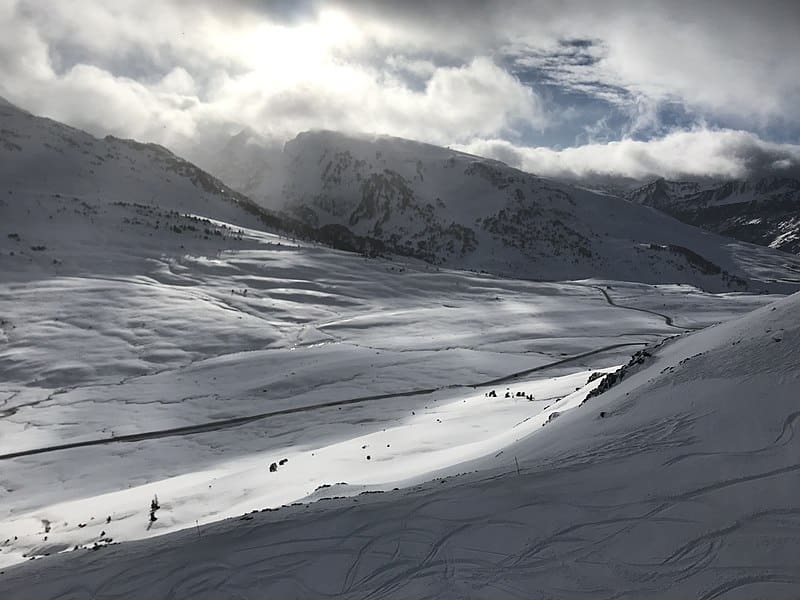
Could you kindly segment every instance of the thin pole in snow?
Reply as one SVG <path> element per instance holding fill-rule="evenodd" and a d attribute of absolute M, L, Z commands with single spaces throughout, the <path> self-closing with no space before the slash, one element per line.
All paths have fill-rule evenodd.
<path fill-rule="evenodd" d="M 515 455 L 515 461 L 517 474 L 519 477 L 520 473 L 520 469 L 517 457 Z"/>

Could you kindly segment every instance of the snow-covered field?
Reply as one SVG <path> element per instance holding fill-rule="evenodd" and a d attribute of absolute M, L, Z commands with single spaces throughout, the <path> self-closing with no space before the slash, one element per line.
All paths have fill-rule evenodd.
<path fill-rule="evenodd" d="M 794 433 L 797 417 L 798 296 L 794 296 L 735 320 L 666 342 L 628 370 L 625 380 L 584 404 L 589 369 L 623 362 L 617 349 L 500 383 L 473 388 L 453 387 L 425 394 L 302 412 L 202 434 L 87 447 L 3 461 L 4 494 L 2 531 L 13 539 L 1 549 L 6 563 L 17 562 L 20 552 L 55 552 L 69 545 L 143 537 L 189 526 L 185 531 L 156 539 L 64 554 L 5 571 L 0 583 L 3 598 L 126 597 L 146 591 L 153 597 L 529 598 L 651 598 L 794 598 L 800 585 L 797 450 Z M 676 332 L 655 314 L 609 306 L 590 281 L 548 285 L 494 281 L 494 293 L 529 316 L 496 337 L 491 351 L 452 343 L 470 338 L 468 327 L 445 319 L 445 303 L 457 302 L 472 314 L 472 330 L 499 318 L 469 291 L 444 299 L 433 281 L 488 283 L 464 274 L 431 274 L 408 267 L 401 273 L 378 261 L 359 265 L 396 293 L 374 300 L 371 316 L 387 333 L 379 337 L 336 304 L 337 320 L 327 315 L 290 326 L 325 331 L 327 323 L 350 324 L 324 346 L 293 344 L 260 352 L 258 361 L 235 354 L 124 381 L 114 395 L 96 393 L 84 413 L 115 415 L 128 433 L 151 424 L 151 404 L 120 401 L 136 389 L 160 399 L 158 379 L 167 376 L 179 397 L 202 382 L 232 391 L 218 396 L 217 404 L 245 409 L 294 406 L 344 398 L 356 389 L 360 347 L 391 357 L 368 371 L 372 392 L 420 385 L 459 386 L 460 371 L 445 368 L 453 353 L 481 352 L 487 378 L 588 350 L 592 341 L 660 339 Z M 611 297 L 699 325 L 726 312 L 729 317 L 767 299 L 751 297 L 707 297 L 682 287 L 664 287 L 647 296 L 639 286 L 602 282 Z M 51 401 L 20 409 L 10 420 L 62 433 L 38 440 L 48 443 L 93 437 L 99 423 L 83 428 Z M 306 387 L 300 365 L 328 363 L 318 349 L 338 346 L 347 358 L 330 366 L 344 382 L 315 397 Z M 247 392 L 257 380 L 279 379 L 294 395 L 256 397 Z M 236 316 L 269 296 L 252 273 L 250 292 L 231 313 Z M 443 317 L 412 325 L 401 315 L 413 301 Z M 197 419 L 231 416 L 210 413 L 202 398 L 189 394 L 180 404 Z M 65 394 L 73 395 L 75 412 L 97 388 L 72 382 Z M 300 499 L 343 498 L 248 515 L 249 511 Z M 158 520 L 147 531 L 149 502 L 158 493 Z M 506 387 L 534 395 L 534 400 L 503 397 Z M 290 251 L 307 259 L 314 250 L 300 246 Z M 206 526 L 207 521 L 236 513 L 238 518 Z M 522 339 L 538 331 L 542 335 L 527 348 Z M 270 461 L 289 460 L 271 474 Z M 402 280 L 417 280 L 414 289 L 400 286 Z M 229 370 L 233 359 L 244 361 L 241 369 Z M 184 475 L 164 479 L 171 468 Z M 210 280 L 203 293 L 215 297 Z"/>
<path fill-rule="evenodd" d="M 770 296 L 713 295 L 682 285 L 653 286 L 599 281 L 540 283 L 436 269 L 421 263 L 362 258 L 241 228 L 240 249 L 162 258 L 114 257 L 114 277 L 93 266 L 93 274 L 9 272 L 0 286 L 0 313 L 4 315 L 0 427 L 2 534 L 0 564 L 106 540 L 136 539 L 322 495 L 342 495 L 407 485 L 465 461 L 494 453 L 543 426 L 552 414 L 574 408 L 599 381 L 586 385 L 592 371 L 613 368 L 646 344 L 737 315 L 770 301 Z M 157 493 L 161 505 L 156 523 L 149 523 L 150 501 Z M 289 461 L 271 473 L 268 466 L 283 459 Z M 38 452 L 65 444 L 79 447 Z"/>

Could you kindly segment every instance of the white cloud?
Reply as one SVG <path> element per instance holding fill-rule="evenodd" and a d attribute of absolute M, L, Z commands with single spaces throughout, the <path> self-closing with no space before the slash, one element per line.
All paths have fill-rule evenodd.
<path fill-rule="evenodd" d="M 160 3 L 157 8 L 133 2 L 104 3 L 88 0 L 43 4 L 5 0 L 0 31 L 18 31 L 20 40 L 5 44 L 5 53 L 16 56 L 15 62 L 0 62 L 0 91 L 30 110 L 65 121 L 99 134 L 112 133 L 178 144 L 202 128 L 231 123 L 231 129 L 245 125 L 267 135 L 288 138 L 305 129 L 324 128 L 389 133 L 441 143 L 466 140 L 475 135 L 487 136 L 508 135 L 518 124 L 544 125 L 544 113 L 536 93 L 485 56 L 472 57 L 459 66 L 438 66 L 429 61 L 411 60 L 397 54 L 389 65 L 358 61 L 357 53 L 374 42 L 374 35 L 342 12 L 321 11 L 314 20 L 289 25 L 259 18 L 245 21 L 225 19 L 201 3 L 194 11 L 179 12 L 180 3 Z M 398 76 L 398 63 L 414 71 L 424 84 L 415 86 Z M 67 65 L 70 54 L 78 57 L 76 64 Z"/>
<path fill-rule="evenodd" d="M 783 169 L 800 164 L 800 145 L 770 143 L 747 131 L 696 129 L 671 133 L 663 137 L 646 141 L 626 140 L 591 144 L 559 150 L 540 147 L 521 147 L 500 139 L 476 140 L 459 147 L 464 151 L 497 159 L 523 170 L 542 175 L 554 177 L 585 178 L 597 175 L 609 175 L 640 179 L 658 176 L 677 178 L 687 176 L 744 177 L 754 172 L 766 169 Z"/>
<path fill-rule="evenodd" d="M 523 83 L 504 66 L 511 51 L 520 65 L 544 69 L 562 85 L 613 102 L 625 102 L 631 121 L 623 128 L 595 112 L 587 134 L 602 139 L 643 131 L 665 131 L 659 108 L 667 101 L 680 104 L 701 123 L 726 114 L 742 129 L 768 124 L 800 127 L 800 84 L 794 58 L 800 50 L 796 27 L 800 10 L 796 3 L 709 0 L 703 3 L 611 0 L 603 3 L 588 0 L 483 2 L 478 0 L 381 2 L 346 0 L 276 4 L 250 0 L 169 0 L 149 4 L 138 0 L 0 0 L 0 93 L 25 108 L 101 134 L 110 133 L 161 142 L 185 150 L 211 132 L 234 131 L 243 126 L 282 140 L 311 127 L 386 133 L 443 144 L 465 144 L 547 173 L 623 172 L 627 174 L 659 172 L 736 174 L 753 161 L 733 148 L 745 149 L 763 159 L 766 142 L 744 132 L 700 128 L 644 143 L 625 140 L 612 144 L 593 144 L 561 151 L 524 147 L 519 132 L 559 128 L 577 108 L 547 104 L 535 86 Z M 592 44 L 565 46 L 562 40 L 592 40 Z M 775 161 L 794 159 L 791 153 Z"/>
<path fill-rule="evenodd" d="M 753 3 L 742 13 L 740 2 L 726 4 L 712 3 L 704 10 L 690 11 L 683 2 L 650 12 L 641 12 L 619 23 L 604 22 L 606 55 L 595 68 L 594 76 L 654 99 L 679 99 L 698 109 L 765 121 L 790 115 L 798 119 L 797 101 L 800 97 L 800 83 L 791 57 L 798 51 L 797 20 L 788 24 L 784 19 L 792 20 L 792 13 L 771 10 L 768 2 L 762 7 Z M 795 20 L 800 14 L 794 11 Z"/>
<path fill-rule="evenodd" d="M 618 86 L 637 96 L 656 101 L 678 101 L 686 103 L 691 109 L 764 122 L 800 119 L 800 85 L 795 58 L 800 50 L 800 38 L 797 34 L 800 17 L 800 3 L 790 0 L 703 0 L 608 0 L 601 2 L 594 0 L 507 0 L 499 3 L 462 0 L 434 3 L 413 1 L 377 3 L 366 0 L 339 0 L 340 4 L 365 12 L 373 21 L 390 20 L 398 24 L 394 42 L 460 52 L 483 51 L 489 46 L 515 55 L 520 64 L 547 67 L 563 84 L 614 102 L 621 98 L 609 86 Z M 591 40 L 595 44 L 582 51 L 594 60 L 584 63 L 572 61 L 559 42 L 565 40 Z M 561 53 L 563 61 L 551 61 L 553 53 Z"/>

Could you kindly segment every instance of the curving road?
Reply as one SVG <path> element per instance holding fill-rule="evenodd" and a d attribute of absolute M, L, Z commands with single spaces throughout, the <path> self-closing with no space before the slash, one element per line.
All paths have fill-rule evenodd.
<path fill-rule="evenodd" d="M 185 426 L 67 443 L 24 450 L 0 455 L 0 461 L 59 451 L 118 443 L 129 443 L 175 436 L 186 436 L 242 426 L 250 423 L 275 417 L 333 407 L 405 397 L 426 395 L 449 389 L 482 387 L 507 383 L 528 375 L 622 347 L 639 346 L 647 345 L 644 341 L 614 344 L 572 356 L 549 363 L 493 379 L 471 384 L 456 384 L 437 387 L 416 389 L 400 392 L 352 398 L 296 407 Z M 617 308 L 650 314 L 662 318 L 667 326 L 686 331 L 702 329 L 675 325 L 671 316 L 652 310 L 616 303 L 604 288 L 598 285 L 574 283 L 576 286 L 592 288 L 600 292 L 609 305 Z"/>
<path fill-rule="evenodd" d="M 607 303 L 611 306 L 618 308 L 640 312 L 653 315 L 664 319 L 666 325 L 678 329 L 685 331 L 694 331 L 704 328 L 702 327 L 688 327 L 675 325 L 672 317 L 668 315 L 651 310 L 627 305 L 623 305 L 615 302 L 603 287 L 598 285 L 574 283 L 576 284 L 573 284 L 581 287 L 588 287 L 599 291 L 604 297 Z"/>
<path fill-rule="evenodd" d="M 59 451 L 118 443 L 129 443 L 175 436 L 191 435 L 231 428 L 274 417 L 334 407 L 396 398 L 430 394 L 443 390 L 465 388 L 472 388 L 502 384 L 535 373 L 618 348 L 633 346 L 645 346 L 646 342 L 627 342 L 614 344 L 590 351 L 564 358 L 554 362 L 510 374 L 502 377 L 476 383 L 463 385 L 451 385 L 360 397 L 302 406 L 192 425 L 117 436 L 106 437 L 24 450 L 0 455 L 0 461 Z"/>

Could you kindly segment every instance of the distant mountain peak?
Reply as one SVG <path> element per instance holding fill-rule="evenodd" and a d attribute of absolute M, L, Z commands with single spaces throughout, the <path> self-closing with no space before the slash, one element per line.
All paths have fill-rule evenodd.
<path fill-rule="evenodd" d="M 718 233 L 745 241 L 800 254 L 800 179 L 772 173 L 748 179 L 739 179 L 712 182 L 656 180 L 625 195 L 629 201 L 656 208 L 685 222 Z"/>

